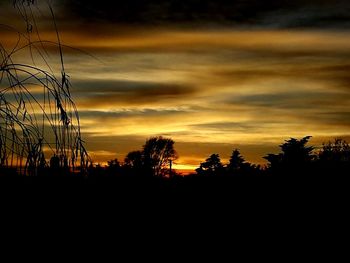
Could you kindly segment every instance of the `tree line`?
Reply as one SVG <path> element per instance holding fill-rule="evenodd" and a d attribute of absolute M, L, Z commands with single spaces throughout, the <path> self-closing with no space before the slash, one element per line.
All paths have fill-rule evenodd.
<path fill-rule="evenodd" d="M 350 147 L 349 143 L 342 139 L 338 138 L 323 144 L 323 146 L 319 149 L 308 144 L 312 136 L 307 136 L 300 139 L 292 138 L 285 141 L 280 145 L 280 152 L 276 154 L 271 152 L 262 158 L 267 159 L 267 165 L 263 166 L 253 164 L 245 160 L 239 149 L 234 149 L 228 163 L 224 164 L 221 159 L 219 154 L 213 154 L 203 161 L 191 176 L 193 177 L 234 176 L 276 176 L 281 175 L 285 176 L 328 175 L 345 175 L 349 173 L 350 169 Z M 128 153 L 122 163 L 116 159 L 109 161 L 107 166 L 104 168 L 100 166 L 94 167 L 90 167 L 90 172 L 96 174 L 120 175 L 149 176 L 168 178 L 178 176 L 171 166 L 178 157 L 177 153 L 174 147 L 175 142 L 171 138 L 157 137 L 152 137 L 146 141 L 142 149 Z"/>
<path fill-rule="evenodd" d="M 231 156 L 228 163 L 223 163 L 218 153 L 211 154 L 207 159 L 200 163 L 198 168 L 188 177 L 206 177 L 210 178 L 217 177 L 238 177 L 291 176 L 295 177 L 302 176 L 319 176 L 323 175 L 330 176 L 338 176 L 350 174 L 350 147 L 349 143 L 342 139 L 338 138 L 323 144 L 320 149 L 308 144 L 312 136 L 307 136 L 300 139 L 290 138 L 279 145 L 280 149 L 279 153 L 270 153 L 263 157 L 267 160 L 267 164 L 263 166 L 250 163 L 242 155 L 239 149 L 233 149 Z M 174 147 L 175 143 L 173 139 L 160 136 L 148 138 L 140 150 L 131 151 L 127 154 L 122 162 L 117 159 L 109 160 L 106 166 L 96 165 L 91 164 L 84 175 L 90 176 L 119 176 L 149 178 L 174 178 L 181 177 L 173 167 L 174 162 L 178 159 L 178 155 Z M 70 171 L 68 168 L 62 168 L 56 164 L 54 155 L 49 163 L 49 165 L 39 170 L 37 175 L 44 175 L 48 176 L 57 175 L 75 175 L 78 173 Z M 0 175 L 16 175 L 16 168 L 0 167 Z"/>

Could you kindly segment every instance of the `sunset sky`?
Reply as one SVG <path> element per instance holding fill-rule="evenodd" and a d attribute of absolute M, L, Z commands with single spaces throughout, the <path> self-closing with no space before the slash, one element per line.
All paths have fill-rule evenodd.
<path fill-rule="evenodd" d="M 72 48 L 64 48 L 66 68 L 73 86 L 72 92 L 80 113 L 83 135 L 89 151 L 95 162 L 103 162 L 116 158 L 122 161 L 128 152 L 140 149 L 148 137 L 159 135 L 173 138 L 176 142 L 175 147 L 180 157 L 177 163 L 177 169 L 194 169 L 212 153 L 218 153 L 226 162 L 234 148 L 239 148 L 249 162 L 264 164 L 262 157 L 268 153 L 277 152 L 279 144 L 291 137 L 313 136 L 312 143 L 316 145 L 335 137 L 350 139 L 350 2 L 331 0 L 287 1 L 231 0 L 167 0 L 91 1 L 64 0 L 52 1 L 63 44 Z M 10 1 L 0 0 L 0 24 L 10 24 L 17 27 L 21 25 Z M 56 40 L 49 14 L 43 11 L 37 16 L 42 39 Z M 1 42 L 8 46 L 14 45 L 16 40 L 11 32 L 0 29 Z M 60 62 L 52 55 L 48 61 L 54 65 Z M 39 1 L 39 8 L 44 11 L 46 1 Z M 48 50 L 53 54 L 58 51 L 52 46 Z"/>

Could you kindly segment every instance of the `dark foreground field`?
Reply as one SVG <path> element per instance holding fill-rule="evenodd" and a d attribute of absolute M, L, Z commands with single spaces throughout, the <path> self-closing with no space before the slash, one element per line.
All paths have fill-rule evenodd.
<path fill-rule="evenodd" d="M 67 240 L 67 236 L 74 236 L 79 240 L 86 238 L 94 246 L 102 241 L 109 243 L 117 240 L 130 247 L 160 244 L 167 248 L 169 239 L 182 249 L 187 246 L 191 251 L 198 242 L 209 244 L 225 243 L 226 245 L 235 240 L 242 246 L 249 249 L 254 243 L 259 246 L 272 244 L 267 242 L 272 238 L 274 242 L 286 248 L 284 241 L 298 239 L 298 245 L 308 248 L 308 240 L 301 237 L 310 235 L 315 239 L 325 240 L 325 235 L 331 233 L 341 233 L 348 221 L 349 180 L 339 177 L 311 177 L 307 178 L 273 177 L 177 177 L 170 179 L 164 179 L 152 177 L 141 177 L 119 176 L 111 177 L 55 176 L 37 177 L 0 176 L 0 193 L 1 217 L 11 223 L 15 222 L 15 229 L 30 230 L 32 236 L 37 236 L 37 229 L 43 229 L 51 239 L 59 235 L 64 242 L 76 246 L 74 239 Z M 175 253 L 172 246 L 167 258 Z M 10 224 L 3 224 L 4 229 Z M 91 237 L 97 235 L 98 239 Z"/>
<path fill-rule="evenodd" d="M 347 176 L 325 176 L 321 175 L 309 176 L 260 176 L 248 177 L 220 176 L 206 177 L 194 176 L 165 178 L 134 176 L 82 176 L 78 175 L 64 176 L 35 176 L 2 175 L 0 179 L 0 189 L 2 193 L 8 192 L 13 197 L 25 195 L 29 198 L 35 196 L 41 197 L 66 198 L 75 196 L 91 198 L 108 198 L 109 200 L 147 202 L 149 201 L 162 202 L 166 200 L 178 202 L 191 199 L 200 201 L 209 200 L 233 201 L 234 202 L 245 201 L 262 202 L 266 201 L 277 202 L 282 198 L 293 199 L 300 199 L 304 197 L 309 197 L 315 200 L 339 197 L 349 195 L 349 189 L 350 181 Z"/>

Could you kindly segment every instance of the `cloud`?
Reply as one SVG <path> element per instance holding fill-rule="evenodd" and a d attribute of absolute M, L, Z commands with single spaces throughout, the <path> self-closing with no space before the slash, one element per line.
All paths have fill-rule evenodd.
<path fill-rule="evenodd" d="M 173 115 L 177 115 L 186 113 L 189 111 L 178 109 L 179 110 L 173 109 L 157 109 L 159 110 L 151 109 L 144 109 L 140 110 L 124 109 L 125 110 L 113 111 L 84 111 L 84 110 L 79 112 L 79 115 L 84 118 L 93 118 L 102 119 L 103 121 L 108 120 L 115 120 L 129 118 L 141 117 L 145 118 L 150 117 L 165 117 Z"/>
<path fill-rule="evenodd" d="M 293 92 L 285 91 L 287 92 L 278 93 L 258 94 L 235 97 L 230 100 L 230 103 L 238 104 L 243 105 L 251 105 L 261 107 L 265 107 L 277 109 L 289 109 L 301 111 L 304 111 L 311 108 L 317 108 L 322 105 L 327 105 L 334 101 L 341 100 L 341 96 L 336 93 L 329 92 L 311 91 L 303 91 Z"/>
<path fill-rule="evenodd" d="M 95 154 L 98 161 L 113 157 L 113 153 L 122 161 L 128 151 L 140 149 L 147 137 L 155 135 L 169 136 L 175 140 L 181 163 L 197 165 L 212 153 L 217 152 L 226 160 L 234 148 L 239 148 L 249 161 L 262 162 L 261 157 L 270 152 L 278 152 L 278 145 L 291 136 L 300 138 L 306 135 L 315 135 L 315 140 L 349 134 L 349 123 L 350 81 L 349 77 L 350 39 L 347 20 L 349 3 L 343 1 L 254 1 L 141 1 L 131 0 L 128 4 L 129 11 L 119 15 L 127 6 L 120 2 L 120 9 L 115 8 L 118 1 L 67 1 L 63 3 L 57 0 L 55 8 L 62 40 L 64 44 L 90 52 L 97 60 L 70 49 L 64 49 L 67 74 L 71 76 L 73 86 L 71 90 L 81 115 L 82 131 L 88 144 L 87 148 Z M 44 24 L 42 39 L 55 40 L 55 35 L 46 16 L 39 24 Z M 57 47 L 51 46 L 48 50 L 50 64 L 60 76 L 59 58 L 56 62 Z M 8 32 L 1 32 L 1 43 L 15 42 Z M 31 58 L 19 55 L 18 61 L 31 64 Z M 173 2 L 177 7 L 165 7 Z M 37 66 L 42 65 L 41 61 L 36 60 Z M 0 18 L 7 20 L 8 14 Z M 1 8 L 0 13 L 7 11 Z M 209 27 L 209 23 L 217 24 Z"/>
<path fill-rule="evenodd" d="M 129 35 L 120 35 L 114 31 L 112 36 L 108 34 L 97 38 L 88 34 L 68 30 L 62 32 L 62 37 L 66 43 L 70 43 L 73 47 L 90 50 L 102 51 L 145 52 L 183 52 L 185 51 L 199 53 L 216 50 L 220 49 L 224 51 L 229 49 L 241 52 L 259 52 L 257 55 L 267 56 L 272 55 L 280 57 L 284 55 L 290 56 L 318 56 L 322 54 L 349 54 L 348 43 L 349 45 L 349 35 L 348 31 L 331 32 L 333 31 L 273 30 L 252 30 L 222 29 L 212 30 L 208 29 L 196 30 L 171 29 L 163 28 L 149 30 L 143 28 L 144 32 L 140 35 L 137 27 L 134 32 L 131 28 Z"/>
<path fill-rule="evenodd" d="M 136 105 L 148 103 L 155 103 L 161 101 L 178 100 L 193 95 L 197 90 L 196 88 L 188 85 L 180 84 L 149 82 L 127 81 L 118 81 L 110 80 L 112 81 L 103 80 L 99 81 L 94 80 L 90 81 L 74 81 L 75 88 L 74 91 L 76 95 L 80 97 L 80 105 L 85 106 L 83 105 L 89 106 L 93 105 L 95 107 L 119 105 Z"/>
<path fill-rule="evenodd" d="M 311 93 L 306 95 L 301 99 L 305 99 L 313 97 L 316 98 L 319 96 L 319 98 L 330 96 L 328 100 L 332 98 L 342 100 L 342 95 L 338 95 L 349 92 L 350 83 L 350 79 L 349 75 L 350 65 L 341 61 L 341 56 L 333 53 L 333 57 L 330 57 L 328 62 L 310 63 L 315 59 L 326 59 L 321 55 L 313 57 L 310 57 L 283 57 L 282 54 L 280 58 L 270 57 L 270 60 L 280 64 L 278 68 L 275 66 L 268 66 L 264 68 L 254 68 L 254 67 L 239 69 L 241 68 L 225 68 L 214 70 L 213 74 L 220 77 L 222 79 L 230 79 L 237 85 L 260 84 L 264 82 L 278 81 L 288 83 L 289 79 L 294 79 L 294 83 L 288 85 L 294 85 L 294 91 L 302 89 L 301 92 Z M 292 100 L 302 96 L 297 96 L 294 98 L 296 94 L 292 94 L 287 98 L 280 98 L 281 94 L 274 94 L 271 96 L 280 101 L 283 101 L 283 99 Z M 298 82 L 310 83 L 310 87 L 304 87 L 298 88 Z M 315 92 L 313 87 L 317 85 L 321 89 Z M 263 98 L 257 97 L 257 101 L 263 101 Z M 321 87 L 327 87 L 327 90 L 322 90 Z M 278 87 L 276 87 L 276 91 L 278 92 Z M 347 57 L 345 54 L 342 57 Z"/>
<path fill-rule="evenodd" d="M 350 111 L 340 111 L 342 112 L 334 111 L 328 111 L 330 112 L 326 112 L 320 113 L 317 117 L 319 122 L 324 123 L 326 123 L 330 125 L 334 125 L 339 127 L 343 127 L 350 128 Z"/>
<path fill-rule="evenodd" d="M 248 122 L 250 121 L 242 122 L 232 122 L 226 121 L 228 122 L 214 122 L 204 123 L 192 125 L 190 127 L 195 131 L 205 130 L 216 131 L 225 133 L 229 132 L 242 133 L 249 131 L 249 133 L 257 133 L 262 132 L 262 130 L 267 127 L 265 127 L 264 123 L 260 122 Z"/>
<path fill-rule="evenodd" d="M 66 0 L 65 2 L 66 12 L 70 12 L 71 15 L 87 21 L 101 21 L 106 23 L 143 24 L 179 24 L 183 23 L 198 24 L 228 24 L 242 26 L 286 28 L 295 27 L 339 27 L 341 28 L 348 27 L 350 18 L 349 11 L 350 5 L 348 1 L 340 1 L 314 0 L 308 1 L 296 0 L 292 1 L 282 0 L 278 1 L 270 0 L 261 1 L 257 0 L 204 0 L 200 1 L 196 0 L 131 0 L 124 2 L 109 0 L 103 0 L 98 2 L 91 0 L 80 1 Z"/>

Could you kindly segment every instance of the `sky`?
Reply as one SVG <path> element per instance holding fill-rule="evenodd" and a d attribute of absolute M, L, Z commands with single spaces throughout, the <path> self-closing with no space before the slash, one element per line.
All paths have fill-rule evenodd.
<path fill-rule="evenodd" d="M 234 149 L 238 148 L 249 162 L 264 164 L 263 155 L 278 152 L 278 144 L 291 137 L 313 136 L 312 143 L 316 145 L 335 137 L 350 138 L 350 61 L 350 1 L 311 0 L 307 1 L 201 0 L 176 1 L 172 0 L 86 1 L 66 0 L 61 1 L 50 1 L 54 9 L 62 43 L 70 47 L 63 49 L 66 68 L 73 86 L 72 92 L 80 114 L 83 135 L 89 151 L 95 162 L 104 163 L 108 160 L 116 158 L 122 161 L 128 152 L 140 149 L 148 137 L 161 135 L 174 139 L 176 149 L 180 157 L 176 167 L 180 169 L 194 169 L 212 153 L 218 153 L 226 162 Z M 45 1 L 38 0 L 39 11 L 37 21 L 42 39 L 55 40 L 55 34 Z M 0 24 L 10 24 L 20 28 L 21 23 L 8 0 L 0 0 Z M 16 39 L 7 30 L 1 30 L 1 42 L 8 46 L 14 45 Z M 51 55 L 48 60 L 54 65 L 58 63 L 53 54 L 58 51 L 52 47 L 47 49 Z"/>

